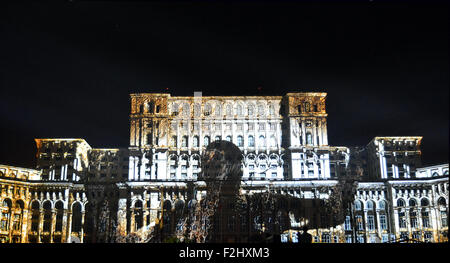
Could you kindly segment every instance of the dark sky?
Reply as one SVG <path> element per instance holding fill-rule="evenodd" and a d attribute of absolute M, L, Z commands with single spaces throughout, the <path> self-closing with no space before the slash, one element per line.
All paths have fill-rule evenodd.
<path fill-rule="evenodd" d="M 337 146 L 366 145 L 374 136 L 423 136 L 423 164 L 448 163 L 449 110 L 448 6 L 447 2 L 370 1 L 348 2 L 254 2 L 137 2 L 131 3 L 109 2 L 74 2 L 10 3 L 0 7 L 1 34 L 0 39 L 0 120 L 1 126 L 0 147 L 0 163 L 28 167 L 35 166 L 35 138 L 84 138 L 93 147 L 127 147 L 129 142 L 129 93 L 146 92 L 164 92 L 167 87 L 172 95 L 193 95 L 193 91 L 202 91 L 204 95 L 283 95 L 287 92 L 328 92 L 327 104 L 329 144 Z"/>

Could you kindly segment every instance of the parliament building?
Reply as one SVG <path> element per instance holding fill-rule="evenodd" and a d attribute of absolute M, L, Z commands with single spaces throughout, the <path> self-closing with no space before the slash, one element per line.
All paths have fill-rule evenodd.
<path fill-rule="evenodd" d="M 130 140 L 128 148 L 95 148 L 82 138 L 35 138 L 37 149 L 37 166 L 33 169 L 0 164 L 0 243 L 29 243 L 118 242 L 143 241 L 140 237 L 156 225 L 161 226 L 161 231 L 168 237 L 180 228 L 179 213 L 205 196 L 205 182 L 200 179 L 202 171 L 202 156 L 207 146 L 214 141 L 229 141 L 241 150 L 242 157 L 240 190 L 243 195 L 270 192 L 304 200 L 328 200 L 335 186 L 344 178 L 356 178 L 351 204 L 342 221 L 335 224 L 331 217 L 310 215 L 306 221 L 291 220 L 289 229 L 283 229 L 279 236 L 282 242 L 297 242 L 298 225 L 310 225 L 308 232 L 312 235 L 314 243 L 381 243 L 405 241 L 426 242 L 448 242 L 449 164 L 423 167 L 421 163 L 421 136 L 382 137 L 368 138 L 368 144 L 360 147 L 332 146 L 328 144 L 327 128 L 326 93 L 288 93 L 283 96 L 202 96 L 201 92 L 189 97 L 174 97 L 166 93 L 130 94 Z M 250 242 L 249 233 L 256 233 L 265 227 L 252 218 L 245 221 L 230 215 L 219 223 L 228 234 L 220 242 Z"/>

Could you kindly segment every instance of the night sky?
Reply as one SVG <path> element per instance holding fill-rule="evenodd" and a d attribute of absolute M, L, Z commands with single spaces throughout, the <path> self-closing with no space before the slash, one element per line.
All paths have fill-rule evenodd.
<path fill-rule="evenodd" d="M 93 147 L 127 147 L 129 143 L 129 93 L 169 91 L 173 96 L 192 95 L 194 91 L 202 91 L 204 95 L 283 95 L 288 92 L 327 92 L 328 132 L 330 145 L 337 146 L 367 145 L 374 136 L 423 136 L 423 164 L 428 165 L 448 162 L 449 108 L 448 6 L 447 2 L 367 1 L 334 3 L 321 1 L 297 2 L 254 2 L 137 2 L 131 3 L 109 2 L 73 2 L 12 3 L 0 6 L 0 124 L 0 163 L 25 167 L 35 167 L 36 138 L 84 138 Z"/>

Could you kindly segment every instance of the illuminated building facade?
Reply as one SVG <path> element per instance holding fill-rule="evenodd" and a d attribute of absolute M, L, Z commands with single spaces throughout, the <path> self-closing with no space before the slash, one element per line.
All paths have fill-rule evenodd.
<path fill-rule="evenodd" d="M 328 146 L 327 115 L 325 108 L 326 93 L 289 93 L 284 96 L 265 96 L 203 97 L 200 93 L 190 97 L 173 97 L 169 94 L 131 94 L 130 145 L 125 149 L 94 149 L 84 139 L 37 139 L 37 170 L 2 165 L 0 178 L 2 207 L 0 237 L 1 242 L 111 242 L 117 233 L 128 234 L 148 229 L 156 220 L 165 220 L 163 231 L 170 232 L 178 227 L 173 217 L 193 200 L 202 198 L 205 183 L 196 179 L 201 172 L 201 157 L 207 145 L 213 141 L 224 140 L 234 143 L 242 152 L 242 192 L 249 194 L 254 192 L 269 191 L 305 199 L 327 199 L 330 195 L 330 189 L 337 184 L 340 177 L 356 174 L 360 177 L 352 208 L 343 223 L 333 227 L 309 229 L 316 242 L 344 243 L 361 242 L 366 243 L 391 241 L 404 238 L 430 242 L 442 242 L 447 240 L 448 226 L 448 164 L 426 167 L 421 167 L 421 137 L 375 137 L 366 147 Z M 249 242 L 242 234 L 256 229 L 233 218 L 223 223 L 235 236 L 223 242 Z M 280 235 L 283 241 L 296 241 L 295 231 Z M 195 186 L 196 193 L 189 193 L 188 188 L 190 184 Z M 320 217 L 313 220 L 324 222 L 331 219 Z M 23 177 L 13 176 L 13 171 Z M 103 231 L 92 231 L 99 228 Z"/>

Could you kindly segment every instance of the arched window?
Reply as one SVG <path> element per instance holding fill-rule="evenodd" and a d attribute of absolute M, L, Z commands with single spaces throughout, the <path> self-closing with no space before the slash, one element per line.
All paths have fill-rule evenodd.
<path fill-rule="evenodd" d="M 152 101 L 151 100 L 148 104 L 148 112 L 152 114 L 154 113 L 154 102 Z"/>
<path fill-rule="evenodd" d="M 237 138 L 237 146 L 239 147 L 243 147 L 243 137 L 239 135 Z"/>
<path fill-rule="evenodd" d="M 371 210 L 375 209 L 374 208 L 374 205 L 372 201 L 370 200 L 366 202 L 366 209 Z"/>
<path fill-rule="evenodd" d="M 183 136 L 182 139 L 182 147 L 188 147 L 188 137 L 187 136 Z"/>
<path fill-rule="evenodd" d="M 72 228 L 71 226 L 72 232 L 80 232 L 82 227 L 82 216 L 81 212 L 82 208 L 80 203 L 79 202 L 75 202 L 72 206 Z"/>
<path fill-rule="evenodd" d="M 39 223 L 40 206 L 38 200 L 37 202 L 36 200 L 32 202 L 31 207 L 32 211 L 31 226 L 31 231 L 38 231 Z"/>
<path fill-rule="evenodd" d="M 229 117 L 231 117 L 232 113 L 231 105 L 227 104 L 226 109 L 226 115 Z"/>
<path fill-rule="evenodd" d="M 405 205 L 405 201 L 402 199 L 398 199 L 397 202 L 397 206 L 400 207 L 404 207 Z"/>
<path fill-rule="evenodd" d="M 272 147 L 276 147 L 277 145 L 277 144 L 275 136 L 271 136 L 270 141 L 270 146 Z"/>
<path fill-rule="evenodd" d="M 258 146 L 263 147 L 267 146 L 266 145 L 265 138 L 262 134 L 261 136 L 259 136 Z"/>
<path fill-rule="evenodd" d="M 141 200 L 137 200 L 134 205 L 134 215 L 135 223 L 134 227 L 135 231 L 136 231 L 143 227 L 143 213 L 142 208 L 143 210 L 143 204 Z"/>
<path fill-rule="evenodd" d="M 56 219 L 55 230 L 56 232 L 60 232 L 62 231 L 62 227 L 63 217 L 64 206 L 62 201 L 57 201 L 55 205 L 56 215 Z"/>
<path fill-rule="evenodd" d="M 221 140 L 221 136 L 215 136 L 215 141 L 220 141 Z"/>
<path fill-rule="evenodd" d="M 204 145 L 205 147 L 209 145 L 210 143 L 210 137 L 209 136 L 205 136 L 204 139 Z"/>
<path fill-rule="evenodd" d="M 264 106 L 263 104 L 259 104 L 258 107 L 258 112 L 259 116 L 263 116 L 265 115 L 265 111 Z"/>
<path fill-rule="evenodd" d="M 248 147 L 254 147 L 255 145 L 254 137 L 251 135 L 249 135 L 248 138 Z"/>
<path fill-rule="evenodd" d="M 253 105 L 249 104 L 251 105 L 248 105 L 248 114 L 249 116 L 253 116 L 254 112 L 254 108 Z"/>
<path fill-rule="evenodd" d="M 379 200 L 378 205 L 379 210 L 385 210 L 385 202 L 384 201 L 380 201 Z"/>
<path fill-rule="evenodd" d="M 171 146 L 173 147 L 177 147 L 177 136 L 172 136 L 171 139 Z"/>
<path fill-rule="evenodd" d="M 426 207 L 429 206 L 429 200 L 426 198 L 422 198 L 421 201 L 421 205 L 422 207 Z"/>
<path fill-rule="evenodd" d="M 416 203 L 415 199 L 410 199 L 409 202 L 409 206 L 411 207 L 415 207 L 417 205 L 417 201 Z"/>
<path fill-rule="evenodd" d="M 195 147 L 199 147 L 199 137 L 198 136 L 194 136 L 193 139 L 193 146 Z"/>
<path fill-rule="evenodd" d="M 312 139 L 312 134 L 309 132 L 307 132 L 306 135 L 306 142 L 308 145 L 312 145 L 313 144 Z"/>
<path fill-rule="evenodd" d="M 236 108 L 236 115 L 238 116 L 242 116 L 242 107 L 239 103 Z"/>
<path fill-rule="evenodd" d="M 226 141 L 231 142 L 232 142 L 232 137 L 228 135 L 227 137 L 226 135 Z"/>
<path fill-rule="evenodd" d="M 212 112 L 212 108 L 210 104 L 208 102 L 206 105 L 205 103 L 204 110 L 204 115 L 206 116 L 210 116 Z"/>
<path fill-rule="evenodd" d="M 357 200 L 354 202 L 354 204 L 355 210 L 358 211 L 362 209 L 361 202 Z"/>

